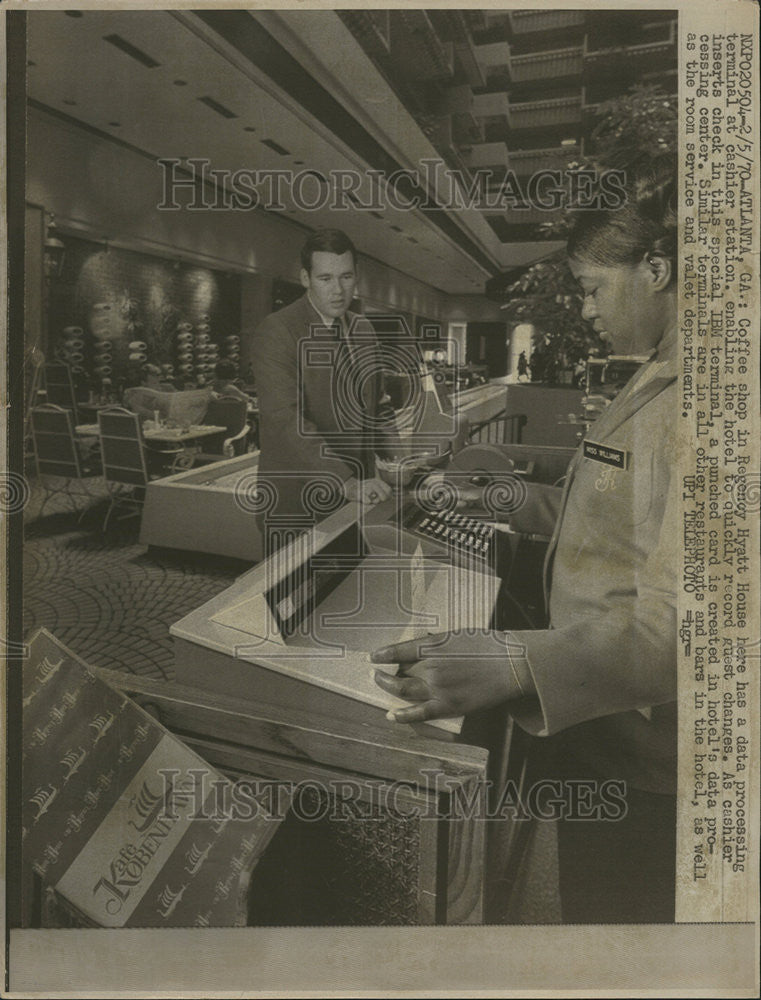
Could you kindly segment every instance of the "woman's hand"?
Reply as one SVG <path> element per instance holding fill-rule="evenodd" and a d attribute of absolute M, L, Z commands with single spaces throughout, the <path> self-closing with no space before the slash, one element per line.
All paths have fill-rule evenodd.
<path fill-rule="evenodd" d="M 374 504 L 388 499 L 391 495 L 391 488 L 378 477 L 359 481 L 356 477 L 352 477 L 344 483 L 344 494 L 347 500 L 363 503 Z"/>
<path fill-rule="evenodd" d="M 415 703 L 411 706 L 392 710 L 389 715 L 394 721 L 409 723 L 441 718 L 456 717 L 519 697 L 526 693 L 519 684 L 509 658 L 507 636 L 496 632 L 480 632 L 473 634 L 455 634 L 443 633 L 386 647 L 375 652 L 371 659 L 376 663 L 399 663 L 399 676 L 393 676 L 381 670 L 375 671 L 375 681 L 385 692 Z M 513 654 L 523 651 L 512 647 Z"/>

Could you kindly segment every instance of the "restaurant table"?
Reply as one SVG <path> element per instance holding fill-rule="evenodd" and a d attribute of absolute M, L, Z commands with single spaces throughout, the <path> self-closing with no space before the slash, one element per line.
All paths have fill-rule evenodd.
<path fill-rule="evenodd" d="M 187 428 L 177 428 L 167 427 L 143 429 L 143 438 L 147 441 L 177 442 L 184 443 L 216 434 L 226 430 L 226 426 L 214 425 L 192 425 Z M 98 423 L 80 424 L 75 427 L 75 432 L 81 436 L 90 436 L 98 434 Z"/>
<path fill-rule="evenodd" d="M 98 425 L 97 423 L 92 423 L 88 424 L 79 424 L 75 426 L 75 433 L 81 437 L 87 437 L 98 436 L 99 432 Z"/>
<path fill-rule="evenodd" d="M 201 446 L 197 443 L 205 438 L 216 435 L 228 429 L 222 425 L 192 425 L 187 428 L 155 427 L 144 428 L 142 434 L 144 442 L 149 446 L 153 444 L 166 445 L 179 445 L 178 450 L 174 453 L 170 467 L 172 471 L 180 469 L 188 469 L 192 466 L 194 458 Z M 80 424 L 75 427 L 75 433 L 81 437 L 97 437 L 99 433 L 98 424 Z"/>
<path fill-rule="evenodd" d="M 199 443 L 202 439 L 216 435 L 227 430 L 225 425 L 191 425 L 187 428 L 178 428 L 164 427 L 143 429 L 143 439 L 149 448 L 152 444 L 165 446 L 176 445 L 180 446 L 173 458 L 169 467 L 172 472 L 182 469 L 188 469 L 192 467 L 194 459 L 201 447 Z"/>
<path fill-rule="evenodd" d="M 143 429 L 143 438 L 147 441 L 157 441 L 174 443 L 178 442 L 183 444 L 217 434 L 227 430 L 226 426 L 205 425 L 191 425 L 187 428 L 171 427 L 166 427 Z"/>

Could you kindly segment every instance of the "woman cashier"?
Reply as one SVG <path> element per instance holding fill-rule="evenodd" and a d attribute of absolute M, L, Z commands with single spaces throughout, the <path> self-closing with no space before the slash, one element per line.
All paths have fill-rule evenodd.
<path fill-rule="evenodd" d="M 413 704 L 391 713 L 396 722 L 409 722 L 460 715 L 503 703 L 524 730 L 554 741 L 559 775 L 566 790 L 580 781 L 595 789 L 616 787 L 626 807 L 610 810 L 593 797 L 564 816 L 558 824 L 561 911 L 564 922 L 670 922 L 674 920 L 676 789 L 676 579 L 679 495 L 674 470 L 674 430 L 677 401 L 677 325 L 675 184 L 673 174 L 660 163 L 639 174 L 622 209 L 582 212 L 568 243 L 569 265 L 583 292 L 583 314 L 615 354 L 651 356 L 591 428 L 571 463 L 563 490 L 535 486 L 525 507 L 510 519 L 516 531 L 542 531 L 542 522 L 555 521 L 544 570 L 551 624 L 547 630 L 435 636 L 378 650 L 374 662 L 401 664 L 397 677 L 377 670 L 376 681 L 383 689 Z"/>

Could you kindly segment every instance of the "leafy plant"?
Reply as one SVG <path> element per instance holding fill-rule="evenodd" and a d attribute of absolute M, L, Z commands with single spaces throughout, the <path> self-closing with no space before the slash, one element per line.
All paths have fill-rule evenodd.
<path fill-rule="evenodd" d="M 593 151 L 589 163 L 599 169 L 612 168 L 630 169 L 637 164 L 658 155 L 677 152 L 677 127 L 678 113 L 676 97 L 664 94 L 659 87 L 652 85 L 634 85 L 629 93 L 602 103 L 598 107 L 596 114 L 598 120 L 591 137 Z"/>
<path fill-rule="evenodd" d="M 533 378 L 549 382 L 555 382 L 561 373 L 587 357 L 592 350 L 600 347 L 600 341 L 588 323 L 581 319 L 581 296 L 575 280 L 568 267 L 564 250 L 529 268 L 507 291 L 513 296 L 506 310 L 509 321 L 515 324 L 530 323 L 536 328 L 531 365 Z"/>

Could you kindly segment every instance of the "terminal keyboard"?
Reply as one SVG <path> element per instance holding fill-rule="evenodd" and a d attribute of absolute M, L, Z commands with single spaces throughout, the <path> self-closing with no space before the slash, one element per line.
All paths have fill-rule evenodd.
<path fill-rule="evenodd" d="M 406 529 L 421 537 L 440 543 L 451 552 L 474 557 L 490 562 L 495 542 L 495 528 L 483 520 L 450 510 L 435 512 L 428 511 L 412 503 L 403 515 L 403 524 Z"/>

